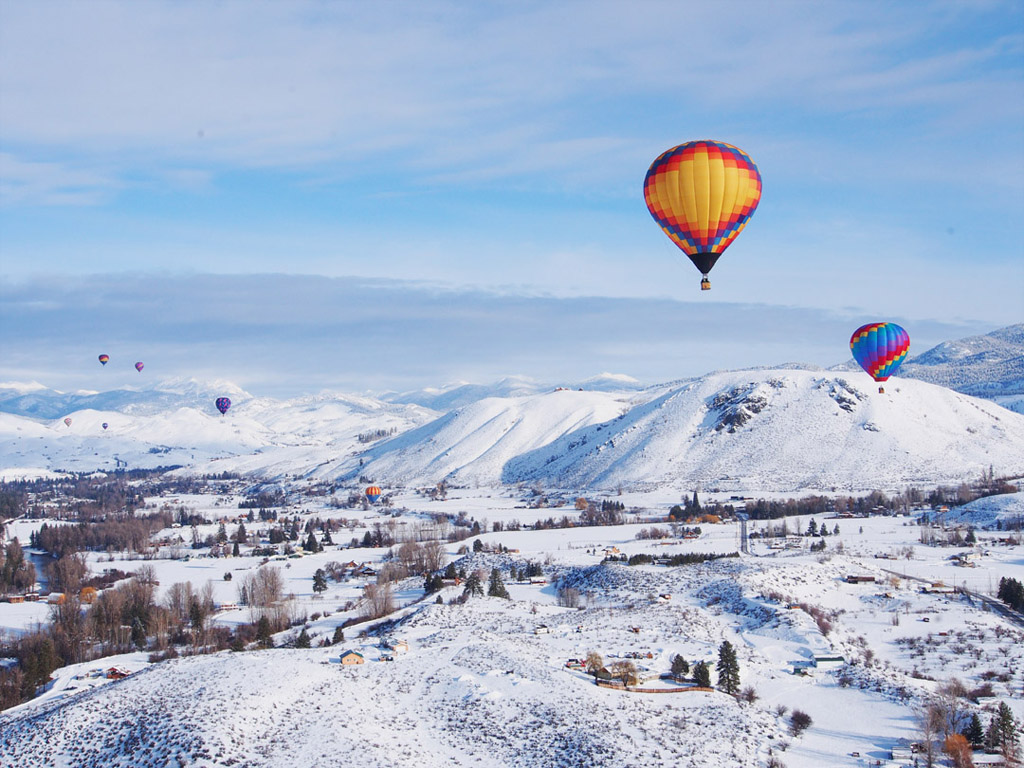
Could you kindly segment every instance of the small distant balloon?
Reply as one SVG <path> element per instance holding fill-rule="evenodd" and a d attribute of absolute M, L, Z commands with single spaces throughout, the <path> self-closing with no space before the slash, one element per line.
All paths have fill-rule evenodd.
<path fill-rule="evenodd" d="M 381 488 L 375 485 L 372 485 L 365 489 L 365 494 L 369 502 L 372 504 L 376 503 L 382 494 Z"/>
<path fill-rule="evenodd" d="M 138 372 L 142 371 L 144 367 L 144 363 L 140 361 L 135 363 L 135 367 Z"/>
<path fill-rule="evenodd" d="M 850 340 L 851 351 L 858 364 L 877 382 L 884 382 L 897 371 L 907 355 L 910 341 L 908 333 L 897 324 L 888 322 L 878 322 L 863 325 L 854 332 Z M 884 388 L 880 386 L 878 391 L 884 394 Z"/>
<path fill-rule="evenodd" d="M 70 426 L 72 423 L 72 419 L 69 417 L 67 417 L 63 420 L 66 426 Z"/>
<path fill-rule="evenodd" d="M 103 365 L 105 366 L 109 361 L 109 355 L 105 354 L 100 354 L 98 357 L 99 362 Z"/>
<path fill-rule="evenodd" d="M 231 406 L 231 402 L 229 398 L 225 397 L 218 397 L 215 402 L 216 407 L 222 415 L 226 414 L 226 413 Z"/>
<path fill-rule="evenodd" d="M 107 425 L 109 424 L 105 422 L 101 424 L 103 430 L 107 430 L 109 425 Z"/>

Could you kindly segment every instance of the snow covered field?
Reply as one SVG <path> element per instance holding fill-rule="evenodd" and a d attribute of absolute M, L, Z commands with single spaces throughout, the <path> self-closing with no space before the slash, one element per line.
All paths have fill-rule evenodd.
<path fill-rule="evenodd" d="M 996 532 L 979 532 L 975 568 L 955 567 L 947 558 L 964 549 L 922 546 L 920 528 L 907 518 L 828 519 L 830 532 L 824 553 L 811 553 L 806 538 L 797 549 L 775 549 L 755 537 L 750 555 L 685 566 L 601 564 L 606 548 L 628 555 L 697 552 L 731 553 L 739 549 L 738 524 L 703 524 L 698 540 L 638 540 L 635 534 L 652 524 L 484 533 L 478 538 L 513 552 L 458 554 L 461 543 L 446 546 L 446 557 L 469 570 L 501 568 L 513 599 L 477 597 L 460 606 L 423 600 L 422 578 L 398 583 L 396 624 L 388 634 L 409 641 L 411 649 L 388 663 L 369 622 L 350 626 L 341 644 L 317 649 L 342 621 L 359 616 L 363 579 L 333 582 L 321 598 L 312 592 L 312 573 L 332 561 L 381 562 L 385 549 L 337 549 L 266 565 L 279 568 L 301 614 L 327 614 L 306 623 L 315 648 L 216 654 L 148 664 L 144 655 L 93 662 L 59 671 L 46 694 L 0 715 L 0 764 L 27 766 L 264 766 L 329 765 L 355 760 L 367 766 L 650 766 L 764 766 L 772 754 L 790 768 L 887 764 L 891 747 L 917 739 L 914 706 L 952 676 L 973 690 L 990 680 L 994 695 L 976 707 L 986 721 L 993 702 L 1007 701 L 1023 719 L 1024 633 L 978 598 L 920 592 L 921 585 L 941 581 L 988 595 L 1003 575 L 1024 581 L 1024 548 L 999 544 Z M 652 673 L 667 673 L 672 655 L 714 663 L 724 638 L 737 648 L 742 686 L 752 686 L 759 698 L 751 704 L 716 693 L 651 694 L 598 688 L 586 674 L 565 669 L 565 661 L 598 651 L 608 663 L 631 654 Z M 305 514 L 353 521 L 335 542 L 359 538 L 376 523 L 414 526 L 441 512 L 506 524 L 574 513 L 566 509 L 526 509 L 518 492 L 454 488 L 444 501 L 409 492 L 394 495 L 401 517 L 330 508 L 321 498 L 302 502 Z M 116 555 L 90 555 L 91 569 L 153 567 L 162 592 L 175 582 L 212 585 L 217 603 L 238 602 L 237 585 L 261 557 L 126 560 Z M 211 516 L 237 510 L 238 497 L 180 496 L 150 502 L 183 505 Z M 0 604 L 0 626 L 15 630 L 37 620 L 21 605 Z M 1018 494 L 975 503 L 990 516 L 1011 517 L 1020 502 Z M 663 493 L 625 495 L 628 503 L 655 512 L 677 500 Z M 541 562 L 548 584 L 511 583 L 509 571 Z M 88 672 L 113 665 L 127 666 L 134 675 L 100 684 Z M 796 708 L 810 715 L 814 723 L 801 736 L 789 734 L 789 714 Z M 581 608 L 559 607 L 556 586 L 579 589 Z M 215 621 L 229 626 L 251 619 L 244 608 L 217 614 Z M 337 663 L 343 649 L 361 651 L 367 663 L 347 668 Z M 843 665 L 814 667 L 814 657 L 843 656 Z M 847 584 L 850 575 L 876 575 L 878 583 Z M 24 539 L 36 524 L 19 521 L 11 530 Z M 806 530 L 810 517 L 788 518 L 790 530 Z M 824 613 L 830 626 L 826 636 L 808 610 Z M 294 628 L 276 636 L 279 645 L 296 637 Z M 446 601 L 462 592 L 451 586 L 440 593 Z"/>

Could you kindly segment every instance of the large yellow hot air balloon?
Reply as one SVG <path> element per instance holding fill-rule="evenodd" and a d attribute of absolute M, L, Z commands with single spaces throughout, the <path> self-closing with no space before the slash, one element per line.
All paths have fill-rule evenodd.
<path fill-rule="evenodd" d="M 761 194 L 761 179 L 758 169 L 748 155 L 734 146 L 716 141 L 703 140 L 687 142 L 666 151 L 652 163 L 645 180 L 645 199 L 650 212 L 665 233 L 690 259 L 702 274 L 701 290 L 710 290 L 708 273 L 722 253 L 742 230 L 758 204 Z"/>

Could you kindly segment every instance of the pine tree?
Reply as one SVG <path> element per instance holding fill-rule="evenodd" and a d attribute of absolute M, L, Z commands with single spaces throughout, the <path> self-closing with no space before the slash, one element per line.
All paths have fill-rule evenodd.
<path fill-rule="evenodd" d="M 488 590 L 488 596 L 509 599 L 511 598 L 502 579 L 498 568 L 492 568 Z"/>
<path fill-rule="evenodd" d="M 270 622 L 266 616 L 262 616 L 259 620 L 257 626 L 257 640 L 260 647 L 265 648 L 271 648 L 274 646 Z"/>
<path fill-rule="evenodd" d="M 232 557 L 236 557 L 240 556 L 240 550 L 238 541 L 235 541 L 233 545 L 232 552 Z"/>
<path fill-rule="evenodd" d="M 1006 702 L 1000 702 L 999 709 L 992 719 L 998 743 L 992 745 L 999 748 L 1000 752 L 1006 760 L 1007 764 L 1014 764 L 1018 755 L 1019 735 L 1019 727 L 1010 708 Z"/>
<path fill-rule="evenodd" d="M 447 566 L 444 573 L 444 577 L 445 579 L 454 581 L 457 577 L 457 571 L 454 562 L 450 562 Z"/>
<path fill-rule="evenodd" d="M 307 539 L 303 546 L 305 550 L 315 553 L 315 552 L 319 551 L 319 546 L 315 537 L 311 530 Z"/>
<path fill-rule="evenodd" d="M 482 596 L 484 593 L 479 575 L 475 572 L 472 572 L 468 577 L 465 582 L 463 595 L 467 597 L 476 596 Z"/>
<path fill-rule="evenodd" d="M 311 648 L 311 639 L 305 627 L 304 626 L 301 632 L 295 642 L 295 648 Z"/>
<path fill-rule="evenodd" d="M 474 552 L 481 552 L 483 549 L 483 542 L 478 538 L 474 540 L 472 547 Z"/>
<path fill-rule="evenodd" d="M 740 683 L 738 661 L 734 647 L 727 641 L 723 641 L 719 648 L 719 656 L 717 665 L 718 677 L 718 686 L 725 692 L 733 695 L 738 692 Z"/>
<path fill-rule="evenodd" d="M 332 644 L 336 644 L 345 640 L 344 634 L 343 627 L 339 625 L 335 628 L 332 639 Z"/>
<path fill-rule="evenodd" d="M 710 688 L 711 684 L 710 671 L 705 661 L 699 661 L 693 668 L 693 678 L 698 687 L 703 687 Z"/>
<path fill-rule="evenodd" d="M 216 535 L 216 539 L 217 543 L 225 543 L 228 539 L 225 526 L 223 522 L 219 526 Z"/>
<path fill-rule="evenodd" d="M 680 678 L 689 672 L 689 665 L 685 658 L 677 654 L 672 657 L 671 662 L 671 674 L 677 678 Z"/>
<path fill-rule="evenodd" d="M 984 730 L 980 718 L 977 713 L 973 713 L 970 722 L 964 731 L 963 734 L 974 747 L 982 747 L 984 739 Z"/>
<path fill-rule="evenodd" d="M 818 527 L 816 521 L 812 518 L 811 518 L 808 525 L 807 534 L 805 535 L 812 536 L 816 536 L 818 533 Z"/>
<path fill-rule="evenodd" d="M 323 593 L 328 587 L 326 575 L 325 571 L 322 569 L 317 569 L 313 578 L 313 591 L 318 594 Z"/>
<path fill-rule="evenodd" d="M 248 537 L 246 529 L 244 523 L 240 523 L 233 538 L 236 543 L 244 544 L 248 542 Z"/>

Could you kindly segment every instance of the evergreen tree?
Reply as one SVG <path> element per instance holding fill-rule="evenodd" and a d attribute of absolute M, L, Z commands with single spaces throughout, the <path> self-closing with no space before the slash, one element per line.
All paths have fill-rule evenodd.
<path fill-rule="evenodd" d="M 738 692 L 740 682 L 738 661 L 734 647 L 727 641 L 723 641 L 719 648 L 719 656 L 717 665 L 718 677 L 718 686 L 725 692 L 733 695 Z"/>
<path fill-rule="evenodd" d="M 323 593 L 328 587 L 326 575 L 325 571 L 322 569 L 317 569 L 313 577 L 313 591 L 318 594 Z"/>
<path fill-rule="evenodd" d="M 818 533 L 818 527 L 816 521 L 812 517 L 809 522 L 807 531 L 806 536 L 816 536 Z"/>
<path fill-rule="evenodd" d="M 710 688 L 711 684 L 710 671 L 705 661 L 701 661 L 693 666 L 693 676 L 694 680 L 698 686 Z"/>
<path fill-rule="evenodd" d="M 245 544 L 248 540 L 248 535 L 244 523 L 240 523 L 233 538 L 236 543 Z"/>
<path fill-rule="evenodd" d="M 833 529 L 832 534 L 833 535 L 839 535 L 840 531 L 838 523 L 836 523 Z"/>
<path fill-rule="evenodd" d="M 219 526 L 216 535 L 216 541 L 220 544 L 224 543 L 228 540 L 228 536 L 226 532 L 225 524 L 222 522 Z"/>
<path fill-rule="evenodd" d="M 329 528 L 323 527 L 323 535 L 321 543 L 322 547 L 325 546 L 333 546 L 334 544 L 331 533 Z"/>
<path fill-rule="evenodd" d="M 475 572 L 471 573 L 465 581 L 463 596 L 467 597 L 476 596 L 482 596 L 484 593 L 479 575 Z"/>
<path fill-rule="evenodd" d="M 335 628 L 332 639 L 332 644 L 336 644 L 345 640 L 344 632 L 343 627 L 339 625 Z"/>
<path fill-rule="evenodd" d="M 456 568 L 454 562 L 450 562 L 447 566 L 444 573 L 444 579 L 450 580 L 454 581 L 458 576 Z"/>
<path fill-rule="evenodd" d="M 319 551 L 319 545 L 312 531 L 311 530 L 303 547 L 306 550 L 314 553 Z"/>
<path fill-rule="evenodd" d="M 259 620 L 257 626 L 257 639 L 258 643 L 261 648 L 271 648 L 274 646 L 270 622 L 266 616 L 262 616 Z"/>
<path fill-rule="evenodd" d="M 994 725 L 996 743 L 992 746 L 998 748 L 1008 764 L 1016 764 L 1019 750 L 1019 726 L 1008 704 L 1004 701 L 1000 703 L 997 713 L 993 717 L 992 725 L 990 731 Z"/>
<path fill-rule="evenodd" d="M 311 648 L 311 639 L 305 627 L 304 626 L 301 632 L 295 642 L 295 648 Z"/>
<path fill-rule="evenodd" d="M 510 596 L 502 579 L 498 568 L 492 568 L 488 590 L 488 596 L 510 599 Z"/>
<path fill-rule="evenodd" d="M 236 557 L 240 556 L 240 550 L 238 541 L 235 541 L 233 545 L 232 552 L 232 557 Z"/>
<path fill-rule="evenodd" d="M 443 605 L 444 601 L 442 596 L 438 595 L 435 601 L 435 604 L 442 605 Z"/>
<path fill-rule="evenodd" d="M 980 718 L 977 713 L 973 713 L 967 728 L 962 732 L 966 739 L 975 747 L 982 747 L 984 740 L 984 730 Z"/>
<path fill-rule="evenodd" d="M 481 552 L 483 549 L 483 545 L 482 541 L 478 538 L 479 539 L 475 539 L 472 548 L 474 552 Z"/>
<path fill-rule="evenodd" d="M 677 654 L 672 657 L 671 662 L 671 674 L 677 678 L 681 678 L 689 672 L 689 665 L 685 658 Z"/>

